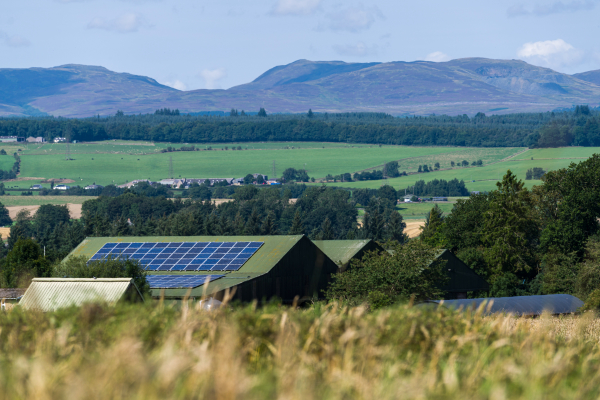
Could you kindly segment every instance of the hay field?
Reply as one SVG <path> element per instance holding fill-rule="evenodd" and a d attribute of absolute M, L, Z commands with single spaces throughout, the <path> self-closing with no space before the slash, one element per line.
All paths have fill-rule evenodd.
<path fill-rule="evenodd" d="M 94 304 L 52 313 L 25 312 L 17 308 L 0 314 L 0 369 L 0 398 L 6 399 L 223 399 L 517 399 L 596 399 L 600 394 L 600 321 L 592 315 L 525 319 L 508 316 L 481 317 L 478 313 L 461 314 L 441 308 L 430 310 L 398 306 L 369 313 L 363 308 L 347 308 L 334 304 L 316 304 L 304 311 L 275 305 L 262 308 L 239 306 L 216 312 L 205 312 L 192 306 L 179 309 L 155 303 L 144 306 L 109 308 Z"/>

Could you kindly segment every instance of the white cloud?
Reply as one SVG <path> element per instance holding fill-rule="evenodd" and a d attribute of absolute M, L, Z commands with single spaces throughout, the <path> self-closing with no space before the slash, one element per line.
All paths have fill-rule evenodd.
<path fill-rule="evenodd" d="M 0 31 L 0 40 L 6 45 L 10 47 L 26 47 L 31 45 L 30 41 L 27 39 L 21 36 L 17 35 L 10 35 L 3 31 Z"/>
<path fill-rule="evenodd" d="M 206 89 L 216 89 L 220 88 L 217 82 L 227 76 L 225 68 L 219 68 L 213 70 L 205 69 L 200 72 L 200 76 L 205 80 L 205 85 Z"/>
<path fill-rule="evenodd" d="M 531 8 L 527 8 L 522 4 L 513 5 L 507 9 L 507 17 L 530 16 L 545 16 L 553 14 L 590 10 L 594 9 L 597 3 L 597 0 L 576 0 L 564 3 L 560 1 L 549 4 L 536 4 Z"/>
<path fill-rule="evenodd" d="M 271 14 L 276 15 L 308 15 L 312 14 L 319 9 L 322 0 L 278 0 L 272 9 Z"/>
<path fill-rule="evenodd" d="M 425 57 L 425 61 L 438 62 L 442 62 L 449 61 L 451 58 L 446 54 L 442 52 L 438 51 L 426 55 L 428 56 Z"/>
<path fill-rule="evenodd" d="M 136 32 L 143 27 L 149 27 L 149 25 L 143 16 L 137 13 L 128 13 L 113 19 L 109 19 L 98 17 L 93 19 L 87 26 L 90 29 L 101 29 L 109 31 L 114 31 L 122 33 L 129 33 Z"/>
<path fill-rule="evenodd" d="M 332 30 L 337 31 L 360 32 L 358 31 L 369 29 L 378 18 L 383 20 L 383 15 L 377 7 L 366 7 L 361 4 L 360 5 L 345 8 L 326 14 L 329 21 L 326 27 Z"/>
<path fill-rule="evenodd" d="M 352 45 L 334 45 L 333 47 L 334 51 L 340 55 L 344 56 L 359 57 L 364 57 L 374 55 L 376 55 L 378 51 L 378 47 L 376 45 L 370 46 L 367 45 L 363 42 L 359 42 Z"/>
<path fill-rule="evenodd" d="M 181 91 L 183 91 L 187 90 L 187 85 L 181 81 L 176 79 L 172 81 L 165 82 L 165 85 Z"/>
<path fill-rule="evenodd" d="M 572 66 L 581 63 L 584 57 L 584 53 L 570 44 L 561 39 L 551 40 L 525 43 L 517 52 L 517 56 L 522 59 L 533 64 L 547 67 L 555 69 Z"/>

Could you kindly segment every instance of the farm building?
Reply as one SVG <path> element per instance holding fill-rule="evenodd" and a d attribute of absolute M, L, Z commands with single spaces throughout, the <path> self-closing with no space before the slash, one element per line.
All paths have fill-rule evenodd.
<path fill-rule="evenodd" d="M 19 288 L 2 288 L 0 291 L 0 307 L 2 310 L 6 309 L 8 304 L 17 304 L 24 294 L 27 289 Z"/>
<path fill-rule="evenodd" d="M 584 305 L 583 301 L 571 295 L 565 294 L 554 294 L 552 295 L 545 295 L 523 296 L 495 298 L 483 298 L 454 300 L 436 301 L 432 301 L 422 304 L 440 304 L 445 307 L 449 308 L 467 310 L 476 310 L 483 305 L 482 314 L 487 315 L 495 313 L 504 313 L 527 316 L 538 316 L 545 312 L 553 314 L 567 314 L 575 312 Z"/>
<path fill-rule="evenodd" d="M 352 259 L 361 259 L 366 251 L 383 251 L 385 250 L 374 241 L 369 239 L 363 240 L 316 240 L 312 242 L 318 247 L 332 260 L 336 263 L 341 271 L 346 270 Z"/>
<path fill-rule="evenodd" d="M 438 255 L 437 259 L 445 260 L 448 277 L 450 278 L 449 282 L 443 287 L 441 289 L 445 291 L 447 299 L 466 299 L 467 295 L 467 292 L 478 291 L 485 291 L 489 290 L 489 284 L 449 250 L 445 249 Z"/>
<path fill-rule="evenodd" d="M 24 308 L 47 312 L 71 306 L 79 306 L 89 302 L 105 302 L 109 304 L 114 304 L 120 301 L 127 301 L 140 302 L 144 300 L 131 278 L 34 278 L 18 305 Z"/>
<path fill-rule="evenodd" d="M 25 138 L 24 137 L 10 136 L 0 136 L 0 141 L 1 143 L 12 142 L 25 142 Z"/>
<path fill-rule="evenodd" d="M 200 298 L 204 295 L 221 300 L 227 289 L 236 289 L 234 298 L 242 301 L 265 300 L 279 298 L 286 303 L 292 303 L 297 296 L 301 301 L 322 297 L 331 277 L 338 269 L 337 265 L 318 247 L 303 235 L 288 236 L 231 236 L 161 237 L 103 237 L 85 239 L 69 256 L 85 256 L 97 261 L 109 255 L 119 255 L 136 259 L 146 266 L 153 297 L 178 300 L 188 297 Z"/>

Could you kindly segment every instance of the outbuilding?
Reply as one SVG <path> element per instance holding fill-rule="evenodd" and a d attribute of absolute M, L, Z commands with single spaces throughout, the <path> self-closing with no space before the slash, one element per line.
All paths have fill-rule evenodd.
<path fill-rule="evenodd" d="M 20 306 L 26 309 L 47 312 L 54 311 L 58 309 L 73 306 L 80 306 L 86 303 L 92 303 L 99 302 L 113 305 L 120 301 L 143 302 L 144 300 L 141 294 L 131 278 L 34 278 L 32 282 L 19 303 Z"/>
<path fill-rule="evenodd" d="M 480 276 L 449 250 L 444 248 L 435 259 L 437 260 L 443 260 L 446 262 L 444 267 L 446 271 L 449 281 L 441 288 L 446 294 L 446 299 L 466 299 L 468 292 L 489 291 L 489 284 Z"/>
<path fill-rule="evenodd" d="M 100 237 L 86 238 L 69 256 L 85 256 L 93 260 L 101 260 L 109 255 L 139 260 L 146 268 L 153 297 L 174 300 L 189 298 L 199 299 L 206 295 L 218 300 L 222 300 L 227 290 L 235 290 L 234 299 L 246 302 L 265 301 L 275 298 L 281 299 L 285 303 L 292 303 L 296 298 L 299 302 L 323 298 L 323 293 L 338 267 L 324 252 L 304 235 L 276 236 L 205 236 L 163 237 Z"/>

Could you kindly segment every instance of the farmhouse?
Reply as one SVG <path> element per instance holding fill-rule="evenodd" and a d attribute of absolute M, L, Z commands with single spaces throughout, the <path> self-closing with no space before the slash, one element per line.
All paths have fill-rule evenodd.
<path fill-rule="evenodd" d="M 31 136 L 26 139 L 26 141 L 29 143 L 44 143 L 46 140 L 42 137 L 31 137 Z"/>
<path fill-rule="evenodd" d="M 103 189 L 105 187 L 101 185 L 92 184 L 92 185 L 85 186 L 84 189 L 87 190 Z"/>
<path fill-rule="evenodd" d="M 287 236 L 236 236 L 156 237 L 108 237 L 86 238 L 69 256 L 85 256 L 97 261 L 109 255 L 124 256 L 139 260 L 147 266 L 149 281 L 153 297 L 179 301 L 187 297 L 199 299 L 203 296 L 210 296 L 218 300 L 222 299 L 227 289 L 236 291 L 234 298 L 247 303 L 254 300 L 263 301 L 277 297 L 286 303 L 291 303 L 297 298 L 300 302 L 322 297 L 332 275 L 338 271 L 338 266 L 318 247 L 304 235 Z"/>
<path fill-rule="evenodd" d="M 79 306 L 91 302 L 103 302 L 113 305 L 120 301 L 142 302 L 143 298 L 138 289 L 131 278 L 34 278 L 32 282 L 19 303 L 23 308 L 47 312 L 71 306 Z"/>

